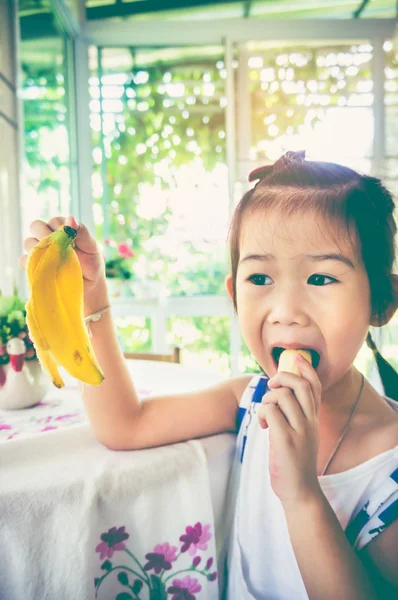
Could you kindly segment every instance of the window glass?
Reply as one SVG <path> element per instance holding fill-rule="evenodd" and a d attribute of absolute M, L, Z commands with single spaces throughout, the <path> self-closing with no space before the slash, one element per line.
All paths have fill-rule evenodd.
<path fill-rule="evenodd" d="M 21 17 L 21 37 L 20 50 L 24 129 L 24 163 L 22 183 L 23 223 L 24 233 L 32 220 L 38 218 L 47 219 L 56 214 L 68 214 L 71 203 L 71 178 L 68 97 L 67 37 L 58 31 L 52 13 L 46 13 L 46 34 L 37 30 L 32 20 L 25 16 Z"/>

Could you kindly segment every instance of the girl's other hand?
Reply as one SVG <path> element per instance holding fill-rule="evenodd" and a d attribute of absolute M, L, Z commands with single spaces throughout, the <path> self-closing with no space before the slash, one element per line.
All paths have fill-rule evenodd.
<path fill-rule="evenodd" d="M 322 388 L 317 373 L 307 361 L 299 355 L 296 358 L 302 377 L 285 372 L 278 373 L 267 383 L 270 391 L 265 394 L 257 413 L 261 427 L 270 427 L 270 460 L 269 465 L 272 488 L 283 504 L 295 503 L 308 500 L 312 496 L 321 492 L 317 476 L 317 460 L 319 441 L 319 430 L 318 413 L 321 400 L 321 394 Z"/>
<path fill-rule="evenodd" d="M 67 225 L 77 230 L 77 235 L 75 239 L 75 250 L 79 259 L 82 270 L 84 285 L 85 304 L 89 306 L 89 311 L 100 310 L 105 301 L 106 292 L 105 269 L 104 259 L 96 241 L 82 223 L 78 223 L 73 217 L 67 217 L 57 216 L 50 219 L 47 223 L 41 220 L 36 220 L 31 223 L 29 228 L 31 237 L 25 238 L 23 246 L 26 253 L 20 257 L 20 265 L 24 270 L 26 266 L 27 255 L 34 246 L 42 239 L 50 234 L 62 225 Z"/>

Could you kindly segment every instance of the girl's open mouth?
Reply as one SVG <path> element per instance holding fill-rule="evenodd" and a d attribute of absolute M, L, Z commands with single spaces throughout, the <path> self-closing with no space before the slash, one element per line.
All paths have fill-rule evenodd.
<path fill-rule="evenodd" d="M 318 366 L 320 361 L 320 354 L 316 351 L 312 349 L 308 348 L 303 348 L 303 350 L 310 352 L 312 360 L 312 365 L 315 370 Z M 280 357 L 285 348 L 281 347 L 274 347 L 272 350 L 272 355 L 274 360 L 276 364 L 276 366 L 278 366 Z"/>

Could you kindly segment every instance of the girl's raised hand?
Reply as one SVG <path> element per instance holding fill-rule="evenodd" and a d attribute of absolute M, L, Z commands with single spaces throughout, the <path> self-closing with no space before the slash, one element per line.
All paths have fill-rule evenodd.
<path fill-rule="evenodd" d="M 319 442 L 319 433 L 318 412 L 321 400 L 322 387 L 316 372 L 306 359 L 298 355 L 296 359 L 302 377 L 285 372 L 279 372 L 267 383 L 270 390 L 264 396 L 257 413 L 261 427 L 270 427 L 270 458 L 269 465 L 272 488 L 283 504 L 302 502 L 321 491 L 317 476 L 317 458 Z"/>
<path fill-rule="evenodd" d="M 27 237 L 24 241 L 24 250 L 27 253 L 42 239 L 57 229 L 62 225 L 68 225 L 78 231 L 77 235 L 75 239 L 75 249 L 83 272 L 85 301 L 90 304 L 90 299 L 96 295 L 100 290 L 102 295 L 106 289 L 104 260 L 99 248 L 95 240 L 84 225 L 78 222 L 72 217 L 67 217 L 57 216 L 50 219 L 47 223 L 41 220 L 35 220 L 30 225 L 30 231 L 31 237 Z M 23 254 L 20 258 L 20 265 L 24 270 L 26 265 L 27 254 Z"/>

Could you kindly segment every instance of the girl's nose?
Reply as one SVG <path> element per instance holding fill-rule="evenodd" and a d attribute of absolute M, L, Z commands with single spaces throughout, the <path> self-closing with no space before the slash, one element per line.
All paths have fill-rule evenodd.
<path fill-rule="evenodd" d="M 277 294 L 273 294 L 271 299 L 272 305 L 269 310 L 268 321 L 272 324 L 278 324 L 286 326 L 297 325 L 304 327 L 310 323 L 310 316 L 308 312 L 308 304 L 297 290 L 285 290 Z"/>

